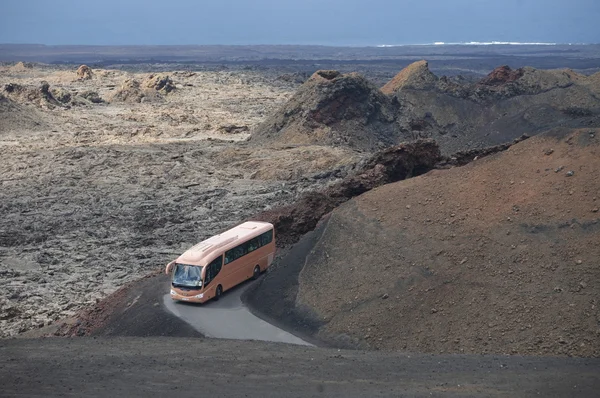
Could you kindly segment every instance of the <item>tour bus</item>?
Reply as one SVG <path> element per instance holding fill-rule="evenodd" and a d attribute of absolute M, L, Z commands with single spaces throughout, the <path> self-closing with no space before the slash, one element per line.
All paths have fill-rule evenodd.
<path fill-rule="evenodd" d="M 250 278 L 256 279 L 260 273 L 270 266 L 273 260 L 275 252 L 275 244 L 274 227 L 271 223 L 250 221 L 237 226 L 221 234 L 214 236 L 199 243 L 192 247 L 166 266 L 166 274 L 171 276 L 171 286 L 170 295 L 172 299 L 190 302 L 203 303 L 213 298 L 217 300 L 227 290 Z"/>

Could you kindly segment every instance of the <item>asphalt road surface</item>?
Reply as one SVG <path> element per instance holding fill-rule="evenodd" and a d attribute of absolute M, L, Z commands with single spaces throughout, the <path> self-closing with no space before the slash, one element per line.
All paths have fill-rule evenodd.
<path fill-rule="evenodd" d="M 81 338 L 60 338 L 0 340 L 0 397 L 84 396 L 89 397 L 158 397 L 192 396 L 227 397 L 449 397 L 597 397 L 600 390 L 600 363 L 599 359 L 444 355 L 421 355 L 328 349 L 286 344 L 237 340 L 159 337 L 85 337 Z"/>
<path fill-rule="evenodd" d="M 212 300 L 203 304 L 176 302 L 171 299 L 169 294 L 164 294 L 163 301 L 164 307 L 173 314 L 190 325 L 206 337 L 230 339 L 271 341 L 303 345 L 311 345 L 298 337 L 264 321 L 251 313 L 242 302 L 240 295 L 255 282 L 247 282 L 240 286 L 225 292 L 219 301 Z"/>

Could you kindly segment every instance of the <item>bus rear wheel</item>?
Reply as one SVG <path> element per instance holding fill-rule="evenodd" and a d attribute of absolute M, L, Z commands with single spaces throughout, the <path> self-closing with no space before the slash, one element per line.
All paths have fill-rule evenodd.
<path fill-rule="evenodd" d="M 218 285 L 216 289 L 214 300 L 217 301 L 219 300 L 222 295 L 223 292 L 222 287 L 221 285 Z"/>
<path fill-rule="evenodd" d="M 260 276 L 260 268 L 257 264 L 257 267 L 256 265 L 253 271 L 253 274 L 252 279 L 255 280 Z"/>

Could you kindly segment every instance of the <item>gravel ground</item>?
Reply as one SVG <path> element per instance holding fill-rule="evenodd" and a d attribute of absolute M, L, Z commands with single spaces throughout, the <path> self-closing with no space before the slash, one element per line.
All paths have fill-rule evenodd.
<path fill-rule="evenodd" d="M 69 339 L 21 339 L 0 341 L 0 383 L 4 397 L 31 396 L 155 396 L 203 394 L 211 396 L 246 397 L 250 396 L 273 397 L 366 397 L 422 397 L 441 396 L 464 397 L 499 396 L 540 397 L 596 397 L 600 386 L 600 363 L 598 359 L 547 358 L 491 356 L 443 355 L 435 356 L 308 348 L 284 344 L 207 339 L 171 338 L 98 338 Z"/>

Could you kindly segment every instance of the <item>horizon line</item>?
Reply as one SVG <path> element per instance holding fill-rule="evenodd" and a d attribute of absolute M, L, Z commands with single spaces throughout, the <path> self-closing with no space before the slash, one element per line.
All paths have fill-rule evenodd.
<path fill-rule="evenodd" d="M 314 44 L 306 43 L 302 44 L 294 43 L 288 43 L 270 44 L 266 43 L 254 44 L 222 44 L 217 43 L 209 44 L 87 44 L 83 43 L 75 44 L 55 44 L 33 43 L 6 43 L 0 42 L 0 46 L 33 46 L 56 47 L 74 47 L 78 46 L 101 47 L 189 47 L 217 46 L 228 47 L 278 46 L 336 47 L 359 48 L 383 48 L 406 47 L 417 46 L 421 47 L 428 46 L 510 46 L 570 46 L 599 45 L 600 43 L 590 43 L 532 42 L 504 41 L 489 41 L 481 42 L 477 41 L 461 42 L 449 42 L 437 41 L 430 43 L 388 44 Z"/>

